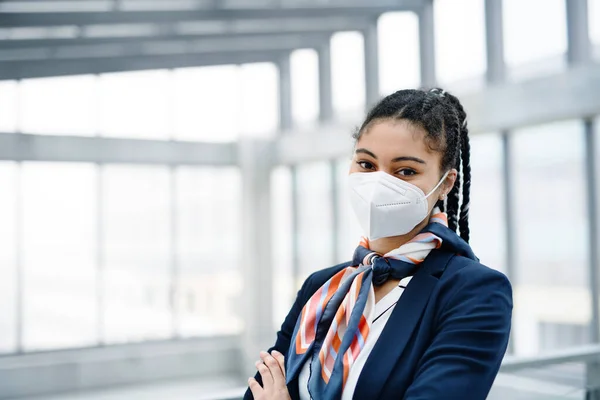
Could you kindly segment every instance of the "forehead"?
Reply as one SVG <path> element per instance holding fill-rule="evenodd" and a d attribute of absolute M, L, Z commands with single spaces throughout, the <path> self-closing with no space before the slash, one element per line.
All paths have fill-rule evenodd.
<path fill-rule="evenodd" d="M 356 147 L 365 148 L 374 153 L 378 158 L 387 159 L 391 159 L 400 156 L 410 156 L 419 157 L 425 159 L 432 159 L 441 157 L 439 153 L 432 150 L 428 145 L 425 139 L 427 134 L 424 129 L 406 120 L 382 120 L 374 123 L 361 135 Z"/>

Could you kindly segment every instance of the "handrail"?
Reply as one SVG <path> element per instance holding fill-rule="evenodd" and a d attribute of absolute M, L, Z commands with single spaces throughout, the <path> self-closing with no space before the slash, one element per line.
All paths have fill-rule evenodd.
<path fill-rule="evenodd" d="M 563 350 L 555 351 L 535 356 L 527 357 L 506 356 L 500 368 L 500 372 L 513 372 L 529 368 L 544 367 L 551 365 L 561 364 L 573 362 L 587 362 L 594 361 L 600 363 L 600 344 L 588 345 L 570 348 Z"/>

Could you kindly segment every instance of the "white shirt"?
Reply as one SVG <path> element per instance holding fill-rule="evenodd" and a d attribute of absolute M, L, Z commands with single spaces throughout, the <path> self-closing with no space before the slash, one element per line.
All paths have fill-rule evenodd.
<path fill-rule="evenodd" d="M 375 322 L 371 321 L 371 327 L 363 348 L 351 368 L 342 395 L 342 400 L 351 400 L 361 372 L 374 346 L 388 321 L 391 314 L 395 308 L 395 304 L 399 299 L 412 277 L 408 277 L 400 281 L 399 285 L 393 289 L 375 304 L 374 319 L 380 316 Z M 308 391 L 308 381 L 310 373 L 310 357 L 309 361 L 304 364 L 299 374 L 298 380 L 299 388 L 299 395 L 301 400 L 312 400 Z"/>

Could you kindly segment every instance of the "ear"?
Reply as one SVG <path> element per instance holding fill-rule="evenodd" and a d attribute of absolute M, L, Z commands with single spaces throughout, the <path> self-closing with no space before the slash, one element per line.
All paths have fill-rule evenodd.
<path fill-rule="evenodd" d="M 458 175 L 458 171 L 454 168 L 449 171 L 447 176 L 444 181 L 440 186 L 439 200 L 444 200 L 453 187 L 456 181 Z"/>

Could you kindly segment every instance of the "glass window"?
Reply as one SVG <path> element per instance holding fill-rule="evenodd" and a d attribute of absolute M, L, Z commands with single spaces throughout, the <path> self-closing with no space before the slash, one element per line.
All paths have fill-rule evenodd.
<path fill-rule="evenodd" d="M 332 198 L 331 194 L 332 180 L 331 163 L 327 161 L 301 165 L 297 167 L 297 186 L 295 195 L 298 207 L 298 218 L 297 237 L 299 249 L 299 267 L 301 275 L 297 283 L 301 284 L 306 276 L 313 272 L 333 265 L 333 251 Z"/>
<path fill-rule="evenodd" d="M 347 182 L 351 160 L 350 156 L 337 160 L 336 167 L 338 198 L 338 203 L 336 207 L 337 216 L 339 223 L 337 235 L 338 240 L 337 247 L 337 251 L 338 259 L 334 262 L 339 263 L 349 261 L 352 259 L 354 252 L 360 241 L 361 237 L 364 233 L 358 222 L 350 203 L 348 193 L 348 186 Z"/>
<path fill-rule="evenodd" d="M 486 64 L 484 5 L 483 0 L 464 0 L 460 1 L 446 0 L 438 0 L 434 1 L 436 60 L 437 67 L 436 71 L 440 84 L 445 85 L 470 78 L 475 78 L 482 85 Z"/>
<path fill-rule="evenodd" d="M 0 81 L 0 109 L 3 112 L 0 112 L 0 132 L 15 132 L 18 127 L 18 116 L 19 96 L 18 91 L 19 87 L 16 81 Z"/>
<path fill-rule="evenodd" d="M 340 32 L 334 34 L 331 39 L 332 90 L 332 97 L 334 110 L 339 113 L 346 114 L 346 113 L 359 112 L 361 116 L 365 107 L 365 82 L 364 59 L 364 42 L 362 34 L 358 32 Z"/>
<path fill-rule="evenodd" d="M 97 339 L 96 286 L 96 260 L 97 228 L 95 216 L 97 208 L 96 175 L 95 166 L 87 164 L 35 163 L 23 163 L 21 176 L 22 188 L 22 256 L 24 275 L 24 339 L 24 347 L 29 350 L 82 346 L 95 344 Z"/>
<path fill-rule="evenodd" d="M 385 96 L 401 89 L 418 87 L 420 83 L 420 62 L 419 47 L 418 18 L 414 12 L 394 12 L 383 14 L 379 19 L 378 24 L 380 93 Z"/>
<path fill-rule="evenodd" d="M 97 81 L 95 76 L 91 75 L 36 79 L 28 79 L 21 81 L 19 90 L 18 103 L 18 117 L 21 131 L 26 133 L 64 135 L 92 136 L 96 133 L 97 117 Z"/>
<path fill-rule="evenodd" d="M 0 162 L 0 169 L 0 222 L 0 243 L 3 243 L 0 247 L 0 333 L 0 353 L 14 352 L 16 344 L 16 242 L 17 188 L 18 170 L 16 164 L 11 162 Z"/>
<path fill-rule="evenodd" d="M 274 306 L 273 313 L 275 328 L 279 328 L 295 299 L 296 292 L 294 291 L 292 249 L 293 242 L 292 233 L 293 216 L 292 212 L 292 179 L 290 167 L 277 167 L 271 172 L 272 236 L 272 246 L 273 268 Z"/>
<path fill-rule="evenodd" d="M 472 137 L 471 142 L 471 167 L 472 171 L 471 198 L 469 215 L 470 235 L 470 243 L 475 253 L 480 259 L 483 264 L 506 273 L 506 229 L 504 209 L 503 163 L 502 136 L 495 134 L 479 134 Z"/>
<path fill-rule="evenodd" d="M 149 71 L 103 74 L 99 77 L 99 84 L 100 132 L 103 136 L 151 139 L 168 139 L 172 133 L 172 128 L 170 109 L 172 98 L 171 75 L 169 71 L 161 70 Z"/>
<path fill-rule="evenodd" d="M 295 123 L 302 123 L 315 121 L 319 115 L 319 82 L 318 59 L 318 53 L 312 49 L 303 49 L 292 52 L 290 61 L 291 67 L 292 101 L 292 110 L 293 118 Z"/>
<path fill-rule="evenodd" d="M 275 65 L 271 63 L 255 63 L 253 64 L 243 64 L 240 68 L 240 85 L 238 93 L 241 103 L 241 114 L 235 117 L 240 119 L 241 134 L 246 136 L 261 137 L 271 137 L 276 132 L 279 122 L 279 116 L 278 71 Z"/>
<path fill-rule="evenodd" d="M 566 21 L 566 14 L 564 0 L 546 0 L 542 3 L 538 0 L 505 0 L 503 4 L 504 20 L 505 59 L 508 67 L 509 79 L 517 80 L 539 75 L 558 72 L 565 67 L 565 61 L 564 54 L 567 48 Z M 532 26 L 532 21 L 535 21 L 535 27 Z"/>
<path fill-rule="evenodd" d="M 102 197 L 104 260 L 104 337 L 107 342 L 118 342 L 166 338 L 172 335 L 169 295 L 171 272 L 170 176 L 167 167 L 133 166 L 122 166 L 115 165 L 104 167 L 102 171 Z"/>
<path fill-rule="evenodd" d="M 174 87 L 173 105 L 174 119 L 174 135 L 177 140 L 198 141 L 225 142 L 237 140 L 241 128 L 239 118 L 241 103 L 239 96 L 240 83 L 239 78 L 239 67 L 232 65 L 223 65 L 221 66 L 177 69 L 173 71 Z"/>
<path fill-rule="evenodd" d="M 580 325 L 588 325 L 591 316 L 588 282 L 588 228 L 585 186 L 583 129 L 580 121 L 567 121 L 538 126 L 514 131 L 513 152 L 514 195 L 516 230 L 514 239 L 516 245 L 514 331 L 513 339 L 516 353 L 522 356 L 540 351 L 541 333 L 538 328 L 542 323 Z M 547 337 L 543 337 L 546 343 L 555 342 Z"/>
<path fill-rule="evenodd" d="M 242 330 L 242 322 L 238 307 L 243 287 L 240 265 L 241 233 L 240 227 L 241 215 L 241 177 L 237 168 L 181 167 L 176 170 L 176 209 L 177 213 L 176 228 L 177 247 L 176 251 L 179 268 L 179 275 L 177 303 L 178 307 L 178 333 L 183 336 L 201 336 L 236 333 Z"/>

